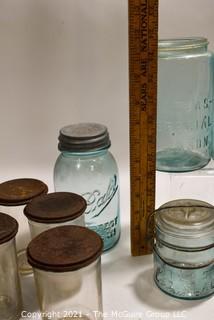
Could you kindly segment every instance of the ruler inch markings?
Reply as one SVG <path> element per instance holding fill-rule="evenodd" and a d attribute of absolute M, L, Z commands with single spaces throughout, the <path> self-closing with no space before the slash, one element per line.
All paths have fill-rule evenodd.
<path fill-rule="evenodd" d="M 157 53 L 158 31 L 158 0 L 129 0 L 129 57 L 130 89 L 130 163 L 131 185 L 131 245 L 132 255 L 137 256 L 147 254 L 151 252 L 151 248 L 147 235 L 147 225 L 148 217 L 155 207 L 155 168 L 156 146 L 156 114 L 157 92 Z"/>

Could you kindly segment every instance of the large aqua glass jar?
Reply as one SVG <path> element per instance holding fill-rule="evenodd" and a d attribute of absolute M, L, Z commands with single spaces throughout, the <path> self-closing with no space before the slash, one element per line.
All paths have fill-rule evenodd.
<path fill-rule="evenodd" d="M 207 165 L 210 160 L 211 156 L 212 141 L 211 137 L 212 133 L 212 94 L 213 90 L 212 77 L 212 55 L 208 50 L 208 41 L 204 38 L 196 38 L 192 38 L 161 40 L 159 41 L 158 82 L 158 114 L 157 137 L 157 170 L 169 172 L 185 172 L 199 169 Z"/>
<path fill-rule="evenodd" d="M 85 213 L 85 220 L 86 226 L 98 233 L 102 237 L 104 244 L 104 251 L 111 248 L 118 242 L 120 235 L 119 191 L 119 180 L 117 164 L 113 156 L 109 151 L 110 143 L 109 133 L 106 127 L 100 124 L 92 123 L 81 123 L 64 127 L 60 131 L 58 148 L 61 152 L 56 162 L 54 170 L 54 179 L 55 191 L 60 191 L 73 192 L 82 195 L 85 199 L 87 203 L 87 207 Z"/>

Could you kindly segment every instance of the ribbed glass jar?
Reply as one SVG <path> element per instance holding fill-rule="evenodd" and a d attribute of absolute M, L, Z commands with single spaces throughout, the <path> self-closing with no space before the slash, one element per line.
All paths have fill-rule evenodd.
<path fill-rule="evenodd" d="M 197 170 L 207 165 L 211 158 L 212 146 L 212 128 L 213 124 L 212 115 L 213 91 L 213 82 L 212 55 L 208 50 L 208 40 L 204 38 L 196 38 L 191 38 L 160 40 L 159 45 L 158 74 L 158 83 L 157 148 L 157 170 L 169 172 L 183 172 Z"/>
<path fill-rule="evenodd" d="M 154 248 L 154 278 L 158 287 L 166 293 L 172 296 L 179 298 L 192 300 L 199 299 L 212 295 L 214 292 L 214 208 L 210 205 L 200 201 L 194 200 L 179 200 L 170 202 L 158 209 L 155 213 L 155 226 L 156 236 Z"/>
<path fill-rule="evenodd" d="M 54 170 L 54 179 L 55 191 L 65 191 L 74 192 L 83 196 L 87 202 L 87 208 L 85 212 L 85 220 L 86 226 L 98 233 L 102 238 L 104 242 L 104 251 L 111 248 L 118 242 L 120 235 L 120 219 L 119 196 L 119 181 L 118 168 L 115 159 L 109 150 L 110 144 L 110 140 L 108 131 L 106 127 L 102 125 L 93 123 L 85 123 L 81 124 L 66 126 L 60 130 L 59 143 L 58 147 L 61 152 L 56 162 Z"/>
<path fill-rule="evenodd" d="M 0 213 L 0 319 L 5 320 L 16 320 L 20 319 L 22 307 L 22 298 L 19 277 L 18 272 L 16 251 L 15 242 L 15 237 L 18 231 L 18 224 L 16 220 L 8 215 Z"/>
<path fill-rule="evenodd" d="M 101 256 L 103 244 L 102 239 L 94 232 L 87 228 L 76 226 L 64 226 L 45 231 L 32 240 L 28 247 L 27 253 L 29 262 L 33 267 L 38 298 L 43 320 L 65 320 L 69 319 L 84 320 L 102 320 L 102 295 L 101 272 Z"/>

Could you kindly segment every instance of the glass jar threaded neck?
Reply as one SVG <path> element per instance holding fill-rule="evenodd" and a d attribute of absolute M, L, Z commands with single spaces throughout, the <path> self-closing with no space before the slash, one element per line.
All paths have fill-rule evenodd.
<path fill-rule="evenodd" d="M 199 54 L 207 52 L 208 45 L 209 43 L 207 39 L 203 37 L 191 37 L 187 38 L 181 38 L 167 39 L 163 39 L 159 40 L 158 45 L 159 57 L 163 56 L 168 55 L 168 56 L 173 55 L 196 54 Z"/>

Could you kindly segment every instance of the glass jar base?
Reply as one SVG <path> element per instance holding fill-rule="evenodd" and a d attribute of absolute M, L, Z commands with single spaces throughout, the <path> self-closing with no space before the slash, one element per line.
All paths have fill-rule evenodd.
<path fill-rule="evenodd" d="M 16 303 L 12 299 L 7 296 L 0 296 L 0 319 L 9 320 L 17 320 L 20 318 L 21 312 L 17 313 Z"/>
<path fill-rule="evenodd" d="M 18 261 L 18 269 L 20 274 L 23 275 L 29 275 L 33 273 L 33 269 L 32 268 L 29 264 L 27 260 L 26 249 L 24 249 L 22 250 L 17 253 Z"/>
<path fill-rule="evenodd" d="M 117 232 L 116 236 L 114 233 L 114 236 L 108 238 L 106 235 L 106 233 L 105 229 L 101 228 L 100 226 L 96 226 L 88 225 L 87 227 L 92 230 L 96 232 L 102 239 L 104 244 L 103 251 L 104 252 L 106 252 L 112 249 L 116 246 L 120 239 L 120 230 L 117 229 L 116 234 Z"/>
<path fill-rule="evenodd" d="M 210 293 L 206 295 L 202 296 L 185 296 L 185 297 L 174 294 L 173 293 L 166 290 L 160 286 L 158 281 L 157 280 L 155 275 L 154 277 L 154 281 L 157 287 L 164 293 L 172 297 L 183 300 L 191 300 L 189 301 L 196 300 L 200 300 L 208 298 L 214 295 L 214 293 Z"/>
<path fill-rule="evenodd" d="M 187 172 L 201 169 L 209 163 L 210 159 L 201 155 L 198 153 L 181 149 L 172 148 L 168 149 L 157 152 L 157 157 L 156 166 L 158 171 L 169 172 Z"/>
<path fill-rule="evenodd" d="M 192 269 L 188 268 L 180 268 L 169 264 L 165 261 L 154 251 L 154 280 L 157 286 L 164 292 L 169 295 L 179 299 L 188 300 L 196 300 L 203 299 L 210 296 L 214 293 L 213 281 L 214 271 L 214 265 L 212 264 L 202 267 Z"/>
<path fill-rule="evenodd" d="M 106 245 L 104 245 L 104 247 L 103 252 L 107 252 L 113 249 L 114 249 L 114 248 L 118 243 L 120 239 L 120 234 L 116 241 L 108 243 L 108 241 Z"/>

